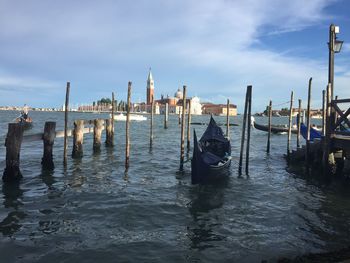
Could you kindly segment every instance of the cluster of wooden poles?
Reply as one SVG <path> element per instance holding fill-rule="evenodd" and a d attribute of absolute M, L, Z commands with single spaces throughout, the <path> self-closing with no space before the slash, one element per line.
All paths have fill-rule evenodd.
<path fill-rule="evenodd" d="M 298 98 L 298 113 L 299 117 L 297 120 L 297 148 L 300 148 L 301 146 L 300 140 L 301 130 L 300 131 L 302 116 L 304 120 L 305 117 L 306 117 L 306 125 L 307 129 L 306 136 L 306 142 L 305 161 L 307 165 L 309 163 L 310 153 L 310 147 L 311 113 L 311 104 L 312 78 L 310 78 L 308 84 L 308 92 L 306 116 L 305 111 L 302 115 L 302 100 Z M 327 132 L 328 128 L 327 121 L 327 115 L 330 115 L 330 107 L 329 107 L 331 100 L 331 84 L 328 84 L 327 89 L 322 91 L 322 137 L 326 139 Z M 291 141 L 293 109 L 294 94 L 292 90 L 290 100 L 288 128 L 287 151 L 286 155 L 289 160 L 291 153 Z M 268 108 L 268 129 L 267 150 L 266 148 L 267 153 L 270 153 L 271 128 L 272 106 L 272 101 L 270 100 Z M 329 148 L 329 143 L 324 139 L 323 146 L 324 163 L 328 163 L 328 159 L 327 148 Z"/>
<path fill-rule="evenodd" d="M 10 181 L 18 181 L 22 176 L 19 165 L 20 163 L 20 152 L 22 141 L 27 142 L 41 140 L 43 141 L 44 150 L 42 160 L 42 168 L 50 170 L 54 169 L 53 154 L 53 147 L 55 138 L 64 137 L 63 162 L 65 168 L 67 164 L 68 137 L 73 136 L 72 158 L 81 158 L 83 155 L 83 149 L 84 133 L 93 133 L 93 152 L 100 152 L 102 131 L 106 129 L 106 138 L 105 145 L 108 147 L 114 147 L 114 111 L 115 107 L 114 93 L 112 93 L 112 110 L 110 119 L 80 120 L 74 120 L 74 130 L 68 130 L 68 115 L 70 87 L 70 82 L 67 81 L 64 120 L 64 131 L 56 131 L 56 122 L 46 122 L 44 128 L 44 133 L 29 135 L 23 135 L 23 127 L 17 123 L 9 123 L 7 136 L 5 144 L 6 148 L 6 166 L 3 175 L 3 180 L 7 182 Z M 181 133 L 180 156 L 180 171 L 183 171 L 185 160 L 185 132 L 186 112 L 187 114 L 187 151 L 190 152 L 191 128 L 191 100 L 186 100 L 186 86 L 183 86 L 183 103 L 181 113 Z M 241 150 L 239 166 L 239 172 L 241 175 L 242 170 L 245 136 L 247 126 L 246 168 L 246 172 L 248 175 L 249 155 L 250 129 L 249 121 L 251 116 L 251 95 L 252 87 L 248 85 L 247 89 L 244 115 L 241 146 Z M 128 86 L 126 124 L 125 167 L 126 171 L 130 164 L 130 117 L 131 93 L 132 83 L 129 81 Z M 154 137 L 153 133 L 154 115 L 154 100 L 151 106 L 150 137 L 150 148 L 152 148 Z M 164 115 L 164 128 L 168 129 L 169 111 L 169 105 L 166 103 Z M 227 99 L 226 136 L 229 137 L 229 121 L 230 103 Z M 85 127 L 85 125 L 93 125 L 93 127 Z"/>

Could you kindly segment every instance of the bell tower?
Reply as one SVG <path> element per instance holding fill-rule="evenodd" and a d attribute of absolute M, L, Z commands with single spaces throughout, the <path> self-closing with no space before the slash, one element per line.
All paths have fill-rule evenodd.
<path fill-rule="evenodd" d="M 154 99 L 154 84 L 153 77 L 151 72 L 151 68 L 150 67 L 148 76 L 147 81 L 147 99 L 146 103 L 147 105 L 151 105 Z"/>

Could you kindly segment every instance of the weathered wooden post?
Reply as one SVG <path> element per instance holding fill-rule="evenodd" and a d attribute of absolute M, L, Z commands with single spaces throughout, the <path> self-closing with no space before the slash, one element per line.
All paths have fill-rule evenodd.
<path fill-rule="evenodd" d="M 56 126 L 56 122 L 45 122 L 44 132 L 43 137 L 43 142 L 44 148 L 43 155 L 41 163 L 43 168 L 49 170 L 50 170 L 54 169 L 53 156 L 53 149 L 54 141 L 56 134 L 55 130 Z"/>
<path fill-rule="evenodd" d="M 150 148 L 152 148 L 153 142 L 153 137 L 154 137 L 153 133 L 154 117 L 154 99 L 151 104 L 151 113 L 150 128 Z"/>
<path fill-rule="evenodd" d="M 6 149 L 6 166 L 2 178 L 4 182 L 14 182 L 20 180 L 22 177 L 19 167 L 20 161 L 20 150 L 23 137 L 23 128 L 21 124 L 17 123 L 8 123 L 8 131 L 5 143 Z"/>
<path fill-rule="evenodd" d="M 164 129 L 167 129 L 168 128 L 168 124 L 169 110 L 169 105 L 167 102 L 165 105 L 165 109 L 164 124 Z"/>
<path fill-rule="evenodd" d="M 309 79 L 308 93 L 308 97 L 307 112 L 307 134 L 306 147 L 306 151 L 305 160 L 307 164 L 309 163 L 310 145 L 310 137 L 311 119 L 311 90 L 312 78 Z"/>
<path fill-rule="evenodd" d="M 182 115 L 181 111 L 181 107 L 179 110 L 178 121 L 179 126 L 181 123 L 181 113 Z"/>
<path fill-rule="evenodd" d="M 243 119 L 242 131 L 241 140 L 240 158 L 239 161 L 239 167 L 238 172 L 240 176 L 242 172 L 243 152 L 244 153 L 245 134 L 246 124 L 247 117 L 248 105 L 248 103 L 249 89 L 247 88 L 245 100 L 245 105 Z"/>
<path fill-rule="evenodd" d="M 72 158 L 81 158 L 83 155 L 83 146 L 84 128 L 84 120 L 76 120 L 74 121 L 73 138 L 73 143 Z"/>
<path fill-rule="evenodd" d="M 125 161 L 125 169 L 128 169 L 129 167 L 130 149 L 130 136 L 129 132 L 130 120 L 130 113 L 131 95 L 131 91 L 132 83 L 130 80 L 128 83 L 127 106 L 127 110 L 126 123 L 126 142 Z"/>
<path fill-rule="evenodd" d="M 114 92 L 112 92 L 112 102 L 111 117 L 110 119 L 106 119 L 105 121 L 106 135 L 106 139 L 105 143 L 107 147 L 113 147 L 114 145 L 114 121 L 115 105 L 115 101 Z"/>
<path fill-rule="evenodd" d="M 330 82 L 327 87 L 327 96 L 326 101 L 327 99 L 326 108 L 326 135 L 323 140 L 324 140 L 323 145 L 323 167 L 325 172 L 329 171 L 330 166 L 335 165 L 334 155 L 331 151 L 330 144 L 332 129 L 333 124 L 331 115 L 332 115 L 333 110 L 331 106 L 332 90 L 332 86 Z"/>
<path fill-rule="evenodd" d="M 326 92 L 325 90 L 322 90 L 322 134 L 324 138 L 326 135 L 326 107 L 327 109 L 326 102 L 327 104 Z"/>
<path fill-rule="evenodd" d="M 114 146 L 114 131 L 113 126 L 114 120 L 110 118 L 105 120 L 106 132 L 106 139 L 105 144 L 107 147 L 111 147 Z"/>
<path fill-rule="evenodd" d="M 250 84 L 247 88 L 249 93 L 248 104 L 248 119 L 247 134 L 247 138 L 246 155 L 246 165 L 245 172 L 246 170 L 246 175 L 249 175 L 249 163 L 250 147 L 250 143 L 251 125 L 251 112 L 252 94 L 252 87 Z"/>
<path fill-rule="evenodd" d="M 226 119 L 226 136 L 229 140 L 229 123 L 230 107 L 230 102 L 228 98 L 227 101 L 227 107 L 226 112 L 227 110 Z"/>
<path fill-rule="evenodd" d="M 103 128 L 103 120 L 101 119 L 95 119 L 94 122 L 94 132 L 93 147 L 93 151 L 95 152 L 99 152 L 101 147 L 101 136 Z"/>
<path fill-rule="evenodd" d="M 68 116 L 69 100 L 70 86 L 70 82 L 67 82 L 66 91 L 65 108 L 64 128 L 64 151 L 63 156 L 64 154 L 63 161 L 64 166 L 66 166 L 67 162 L 67 154 L 68 136 Z"/>
<path fill-rule="evenodd" d="M 338 117 L 338 112 L 334 110 L 333 112 L 335 113 L 331 115 L 333 115 L 334 116 L 333 121 L 333 125 L 336 123 L 339 116 Z M 335 96 L 335 101 L 339 100 L 338 99 L 338 95 Z M 333 109 L 333 107 L 331 108 Z M 334 93 L 334 90 L 333 91 Z"/>
<path fill-rule="evenodd" d="M 189 99 L 187 113 L 188 111 L 187 122 L 187 150 L 189 153 L 190 149 L 190 137 L 191 121 L 191 99 Z"/>
<path fill-rule="evenodd" d="M 267 153 L 270 153 L 270 148 L 271 132 L 271 127 L 272 111 L 272 100 L 270 100 L 268 108 L 268 132 L 267 149 Z"/>
<path fill-rule="evenodd" d="M 294 94 L 292 90 L 291 95 L 290 104 L 289 115 L 288 132 L 287 149 L 287 158 L 289 158 L 290 150 L 291 135 L 292 125 L 293 110 L 293 106 Z"/>
<path fill-rule="evenodd" d="M 183 101 L 182 110 L 181 127 L 181 140 L 180 157 L 180 171 L 183 171 L 184 159 L 184 147 L 185 129 L 185 121 L 186 103 L 186 86 L 183 86 Z"/>
<path fill-rule="evenodd" d="M 298 117 L 299 115 L 297 122 L 297 148 L 300 148 L 300 139 L 301 119 L 302 118 L 301 115 L 302 100 L 300 98 L 298 101 Z"/>

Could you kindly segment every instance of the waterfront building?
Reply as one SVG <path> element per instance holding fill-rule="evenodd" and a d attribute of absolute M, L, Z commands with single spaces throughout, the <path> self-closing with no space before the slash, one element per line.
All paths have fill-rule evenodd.
<path fill-rule="evenodd" d="M 202 105 L 202 110 L 203 114 L 224 115 L 227 115 L 227 105 L 225 104 L 220 104 L 206 103 Z M 234 104 L 230 104 L 229 107 L 229 116 L 236 116 L 237 114 L 237 106 Z"/>

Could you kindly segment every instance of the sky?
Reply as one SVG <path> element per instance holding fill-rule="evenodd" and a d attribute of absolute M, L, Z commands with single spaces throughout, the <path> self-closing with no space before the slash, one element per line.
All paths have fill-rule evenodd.
<path fill-rule="evenodd" d="M 202 102 L 225 103 L 227 98 L 242 112 L 247 84 L 253 86 L 252 112 L 262 111 L 271 99 L 276 108 L 289 106 L 286 102 L 290 100 L 290 92 L 294 90 L 295 104 L 300 97 L 306 106 L 308 80 L 312 76 L 312 107 L 321 107 L 321 95 L 328 82 L 328 36 L 329 26 L 332 22 L 340 27 L 339 39 L 344 41 L 342 52 L 335 55 L 335 94 L 342 98 L 350 98 L 350 1 L 344 0 L 215 0 L 136 0 L 132 1 L 114 0 L 91 1 L 87 0 L 61 1 L 45 0 L 0 0 L 0 106 L 9 105 L 21 106 L 25 103 L 33 107 L 59 107 L 64 103 L 66 82 L 71 81 L 70 105 L 91 103 L 103 97 L 111 97 L 111 92 L 115 92 L 117 100 L 126 100 L 128 81 L 132 81 L 132 102 L 141 102 L 146 100 L 146 82 L 150 66 L 154 78 L 156 99 L 163 95 L 173 96 L 177 89 L 186 84 L 188 96 L 199 96 Z"/>

